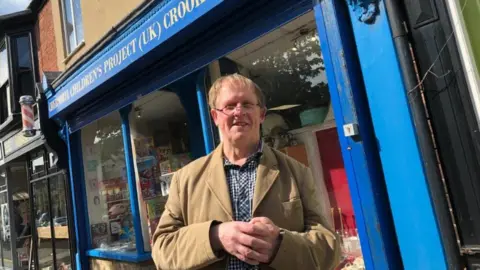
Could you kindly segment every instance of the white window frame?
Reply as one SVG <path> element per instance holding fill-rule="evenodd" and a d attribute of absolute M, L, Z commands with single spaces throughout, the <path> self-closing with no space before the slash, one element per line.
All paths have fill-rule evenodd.
<path fill-rule="evenodd" d="M 6 117 L 5 121 L 7 121 L 10 116 L 11 118 L 12 112 L 11 106 L 12 108 L 11 99 L 11 91 L 10 87 L 11 85 L 11 81 L 10 74 L 8 74 L 7 75 L 7 81 L 0 84 L 0 88 L 1 88 L 5 87 L 6 95 L 7 101 L 6 99 L 7 104 L 8 114 Z M 10 67 L 11 67 L 10 62 L 10 57 L 9 53 L 10 53 L 7 42 L 7 38 L 3 38 L 5 39 L 0 40 L 0 47 L 4 47 L 6 52 L 7 60 L 8 73 L 9 73 Z M 1 125 L 6 122 L 0 122 L 0 126 Z"/>
<path fill-rule="evenodd" d="M 84 40 L 78 40 L 76 24 L 76 21 L 74 8 L 73 1 L 81 1 L 79 0 L 60 0 L 60 3 L 62 15 L 62 20 L 63 32 L 65 48 L 66 55 L 67 57 L 76 51 L 77 48 L 81 45 Z M 72 19 L 73 33 L 75 41 L 75 46 L 71 47 L 70 41 L 68 37 L 67 24 L 66 8 L 65 7 L 66 1 L 70 5 L 70 9 L 72 13 Z"/>

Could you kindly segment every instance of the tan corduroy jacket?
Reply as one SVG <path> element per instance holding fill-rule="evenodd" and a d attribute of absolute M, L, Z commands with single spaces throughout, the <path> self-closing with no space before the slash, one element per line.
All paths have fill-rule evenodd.
<path fill-rule="evenodd" d="M 339 253 L 339 244 L 331 230 L 327 228 L 325 219 L 321 215 L 321 201 L 328 198 L 319 198 L 310 170 L 300 163 L 278 151 L 265 146 L 258 166 L 252 209 L 254 217 L 263 216 L 270 218 L 276 225 L 285 230 L 278 252 L 270 265 L 261 265 L 261 269 L 295 270 L 332 269 L 338 261 Z M 226 269 L 226 256 L 217 257 L 213 251 L 209 239 L 209 230 L 213 221 L 227 222 L 233 220 L 233 212 L 223 164 L 222 144 L 211 154 L 194 161 L 174 174 L 171 185 L 169 196 L 165 209 L 153 238 L 152 256 L 158 269 L 174 270 L 179 269 Z"/>

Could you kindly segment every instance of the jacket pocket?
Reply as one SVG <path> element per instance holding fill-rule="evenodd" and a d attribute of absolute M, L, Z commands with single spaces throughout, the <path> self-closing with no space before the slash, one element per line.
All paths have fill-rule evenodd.
<path fill-rule="evenodd" d="M 293 199 L 293 200 L 285 202 L 282 203 L 283 214 L 285 219 L 285 224 L 288 226 L 284 228 L 288 230 L 302 232 L 304 229 L 304 224 L 303 207 L 302 200 L 300 199 Z"/>

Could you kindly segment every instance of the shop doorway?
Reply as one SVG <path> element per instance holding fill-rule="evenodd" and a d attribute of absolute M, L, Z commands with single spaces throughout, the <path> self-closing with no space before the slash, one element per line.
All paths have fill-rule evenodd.
<path fill-rule="evenodd" d="M 6 186 L 6 182 L 2 183 L 5 184 L 0 187 L 2 190 L 0 193 L 0 251 L 1 259 L 0 263 L 1 267 L 0 269 L 13 269 L 12 251 L 11 246 L 10 223 L 8 212 L 9 212 Z M 0 176 L 3 181 L 6 181 L 5 172 L 3 171 Z"/>
<path fill-rule="evenodd" d="M 290 156 L 311 169 L 319 191 L 318 196 L 324 216 L 341 240 L 342 260 L 336 269 L 350 269 L 351 265 L 359 269 L 365 269 L 355 215 L 337 131 L 337 122 L 333 114 L 329 83 L 327 79 L 325 64 L 313 10 L 211 63 L 208 67 L 208 82 L 205 86 L 206 91 L 218 77 L 229 74 L 238 73 L 250 78 L 262 89 L 266 97 L 267 112 L 265 121 L 262 126 L 262 132 L 264 143 Z M 216 130 L 213 135 L 218 145 L 221 139 Z"/>
<path fill-rule="evenodd" d="M 33 239 L 32 243 L 30 267 L 33 269 L 45 269 L 66 270 L 72 268 L 72 260 L 71 255 L 72 245 L 70 237 L 71 226 L 69 220 L 69 207 L 70 203 L 67 199 L 68 192 L 66 188 L 66 182 L 67 176 L 65 170 L 58 170 L 53 164 L 53 155 L 42 150 L 35 153 L 31 153 L 29 159 L 30 186 L 32 197 L 31 205 L 32 225 Z"/>

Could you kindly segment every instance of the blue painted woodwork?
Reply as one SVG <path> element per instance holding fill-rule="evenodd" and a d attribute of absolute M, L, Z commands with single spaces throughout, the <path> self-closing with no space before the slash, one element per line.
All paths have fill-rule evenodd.
<path fill-rule="evenodd" d="M 130 130 L 129 114 L 131 110 L 131 105 L 120 110 L 121 124 L 122 135 L 125 158 L 127 181 L 129 190 L 130 202 L 130 206 L 134 228 L 135 236 L 135 241 L 137 254 L 144 254 L 144 246 L 142 230 L 141 225 L 140 213 L 137 192 L 137 187 L 135 171 L 134 166 L 134 157 L 133 157 L 131 141 Z"/>
<path fill-rule="evenodd" d="M 214 150 L 215 147 L 214 142 L 210 118 L 209 108 L 206 96 L 207 91 L 208 91 L 205 87 L 205 78 L 206 74 L 205 70 L 201 70 L 197 76 L 196 90 L 198 105 L 199 112 L 201 120 L 204 141 L 205 149 L 205 153 L 209 153 Z"/>
<path fill-rule="evenodd" d="M 351 18 L 357 48 L 362 72 L 376 136 L 392 213 L 399 245 L 405 269 L 447 269 L 443 245 L 436 219 L 423 166 L 422 160 L 408 103 L 405 86 L 402 78 L 387 16 L 383 2 L 379 2 L 379 16 L 371 26 Z M 350 6 L 349 10 L 351 17 L 355 17 L 355 7 Z"/>
<path fill-rule="evenodd" d="M 328 81 L 337 127 L 342 154 L 347 174 L 350 191 L 362 247 L 362 251 L 367 269 L 402 269 L 402 264 L 400 259 L 389 210 L 385 187 L 378 155 L 362 79 L 359 69 L 356 49 L 352 37 L 352 30 L 348 23 L 349 17 L 343 5 L 337 1 L 323 1 L 315 7 L 316 20 L 325 63 Z M 349 138 L 344 136 L 343 124 L 354 123 L 359 125 L 360 136 Z"/>
<path fill-rule="evenodd" d="M 90 244 L 90 230 L 84 228 L 89 228 L 87 220 L 88 218 L 88 211 L 85 205 L 84 200 L 86 196 L 83 185 L 83 166 L 81 150 L 78 143 L 80 140 L 80 132 L 70 135 L 68 122 L 64 124 L 63 130 L 65 135 L 68 150 L 69 178 L 71 190 L 70 192 L 72 197 L 72 210 L 75 226 L 76 250 L 75 257 L 76 269 L 84 269 L 88 268 L 88 259 L 86 256 L 85 252 Z"/>
<path fill-rule="evenodd" d="M 202 16 L 222 2 L 222 0 L 212 0 L 192 1 L 174 0 L 167 2 L 154 14 L 150 17 L 131 33 L 117 43 L 107 52 L 97 58 L 81 71 L 68 79 L 55 90 L 56 94 L 49 99 L 49 115 L 52 117 L 115 75 L 158 46 Z M 183 3 L 183 15 L 182 17 L 179 9 Z M 175 9 L 175 14 L 171 13 L 172 9 Z"/>

